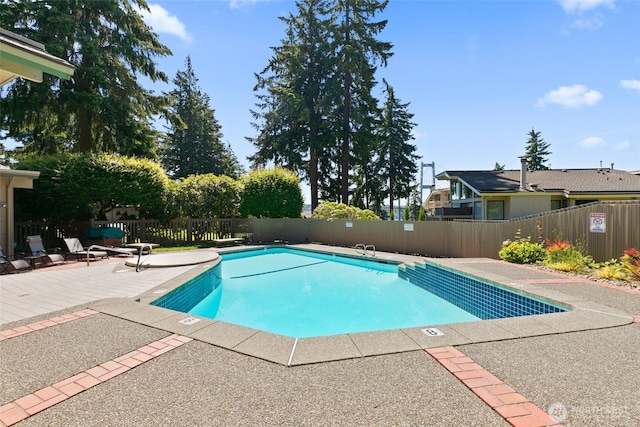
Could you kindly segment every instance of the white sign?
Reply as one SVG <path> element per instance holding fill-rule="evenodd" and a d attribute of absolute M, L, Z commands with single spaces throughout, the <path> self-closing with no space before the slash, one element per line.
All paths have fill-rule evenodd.
<path fill-rule="evenodd" d="M 410 223 L 405 223 L 404 226 L 404 231 L 414 231 L 414 224 Z"/>
<path fill-rule="evenodd" d="M 434 327 L 430 328 L 422 329 L 422 332 L 428 336 L 443 336 L 444 334 L 442 331 L 437 328 L 432 328 Z"/>
<path fill-rule="evenodd" d="M 606 213 L 590 213 L 590 231 L 596 233 L 606 233 Z"/>
<path fill-rule="evenodd" d="M 345 224 L 347 228 L 351 228 L 353 227 L 353 223 L 351 222 L 346 222 L 346 224 Z"/>

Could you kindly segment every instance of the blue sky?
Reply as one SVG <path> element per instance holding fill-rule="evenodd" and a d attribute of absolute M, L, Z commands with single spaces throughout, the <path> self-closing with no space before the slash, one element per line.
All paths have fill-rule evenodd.
<path fill-rule="evenodd" d="M 588 168 L 614 165 L 617 170 L 640 170 L 640 2 L 616 0 L 459 1 L 455 0 L 392 0 L 379 19 L 388 19 L 388 25 L 378 38 L 392 43 L 394 55 L 386 68 L 379 68 L 378 80 L 387 79 L 402 102 L 409 102 L 413 114 L 415 143 L 423 163 L 435 162 L 436 174 L 445 170 L 492 170 L 496 162 L 517 170 L 531 128 L 536 129 L 550 146 L 549 162 L 552 168 Z M 277 18 L 295 10 L 294 1 L 244 0 L 218 1 L 153 0 L 148 3 L 151 9 L 145 20 L 173 52 L 173 57 L 157 59 L 161 69 L 172 79 L 189 54 L 200 86 L 209 95 L 225 139 L 243 164 L 255 149 L 244 137 L 255 135 L 249 110 L 254 107 L 254 74 L 264 69 L 271 54 L 270 46 L 278 46 L 286 28 Z M 148 84 L 155 91 L 169 91 L 172 85 Z M 430 170 L 425 170 L 425 183 L 430 184 Z"/>

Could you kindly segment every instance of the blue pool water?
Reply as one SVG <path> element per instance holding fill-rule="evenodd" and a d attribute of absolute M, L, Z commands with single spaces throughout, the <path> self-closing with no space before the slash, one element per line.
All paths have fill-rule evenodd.
<path fill-rule="evenodd" d="M 479 320 L 476 316 L 399 277 L 396 265 L 285 249 L 271 249 L 235 254 L 223 255 L 221 267 L 221 283 L 204 299 L 187 312 L 192 314 L 292 337 L 299 338 L 412 327 Z"/>

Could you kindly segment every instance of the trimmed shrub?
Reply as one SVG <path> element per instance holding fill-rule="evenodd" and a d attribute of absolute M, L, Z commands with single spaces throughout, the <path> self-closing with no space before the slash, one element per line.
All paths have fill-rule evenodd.
<path fill-rule="evenodd" d="M 357 207 L 335 202 L 321 202 L 316 208 L 313 213 L 313 219 L 323 219 L 327 220 L 340 219 L 363 220 L 380 220 L 380 218 L 372 211 L 368 209 L 363 210 Z"/>
<path fill-rule="evenodd" d="M 256 170 L 241 179 L 243 187 L 240 212 L 243 217 L 251 216 L 259 218 L 300 218 L 304 201 L 298 178 L 294 173 L 282 168 L 275 168 L 271 170 Z"/>
<path fill-rule="evenodd" d="M 524 238 L 520 237 L 520 230 L 517 231 L 515 239 L 513 241 L 509 240 L 503 242 L 502 247 L 499 252 L 499 258 L 507 262 L 521 264 L 531 264 L 540 262 L 544 260 L 546 256 L 546 252 L 543 246 L 539 243 L 530 241 L 530 237 Z"/>

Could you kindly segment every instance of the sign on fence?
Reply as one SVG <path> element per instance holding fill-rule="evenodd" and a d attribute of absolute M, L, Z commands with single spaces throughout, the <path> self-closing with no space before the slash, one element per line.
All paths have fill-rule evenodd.
<path fill-rule="evenodd" d="M 590 231 L 594 233 L 606 233 L 606 213 L 590 213 Z"/>

